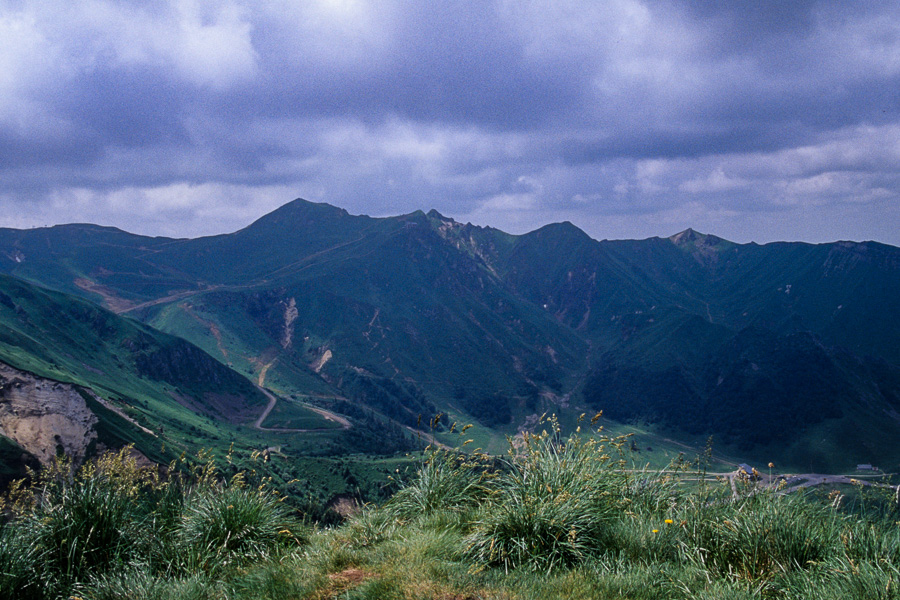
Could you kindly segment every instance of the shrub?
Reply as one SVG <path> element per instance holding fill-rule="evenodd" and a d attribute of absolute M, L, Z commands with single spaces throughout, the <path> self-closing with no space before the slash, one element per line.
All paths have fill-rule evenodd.
<path fill-rule="evenodd" d="M 42 597 L 40 580 L 36 576 L 37 563 L 36 558 L 35 546 L 29 542 L 11 526 L 0 528 L 0 598 L 18 598 L 22 600 L 38 599 Z"/>
<path fill-rule="evenodd" d="M 67 589 L 74 582 L 85 578 L 89 572 L 102 572 L 124 563 L 140 549 L 142 522 L 144 518 L 138 498 L 147 482 L 147 474 L 128 453 L 129 447 L 119 452 L 106 455 L 94 463 L 87 463 L 73 476 L 69 475 L 71 465 L 65 460 L 58 461 L 44 473 L 34 487 L 28 490 L 32 497 L 32 506 L 15 525 L 39 568 L 36 575 L 46 591 Z"/>
<path fill-rule="evenodd" d="M 154 576 L 147 570 L 140 567 L 133 567 L 119 572 L 103 574 L 93 578 L 89 584 L 80 587 L 77 591 L 78 597 L 93 600 L 225 600 L 226 594 L 215 584 L 194 576 L 183 579 L 174 579 L 170 577 Z"/>
<path fill-rule="evenodd" d="M 76 589 L 89 589 L 96 597 L 115 597 L 136 582 L 143 582 L 147 598 L 207 597 L 211 594 L 199 576 L 216 573 L 229 564 L 264 558 L 303 540 L 303 529 L 265 484 L 251 489 L 239 473 L 226 486 L 218 481 L 218 471 L 208 455 L 199 455 L 200 461 L 185 472 L 176 472 L 177 465 L 170 465 L 170 479 L 161 481 L 155 468 L 140 468 L 127 447 L 119 452 L 107 454 L 73 472 L 70 462 L 62 458 L 32 477 L 32 483 L 18 482 L 11 487 L 3 506 L 12 519 L 0 529 L 0 597 L 31 598 L 59 598 Z M 173 575 L 184 575 L 183 579 L 168 580 Z"/>

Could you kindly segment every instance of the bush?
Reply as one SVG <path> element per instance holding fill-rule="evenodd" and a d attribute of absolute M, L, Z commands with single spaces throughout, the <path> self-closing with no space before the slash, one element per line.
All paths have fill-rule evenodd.
<path fill-rule="evenodd" d="M 36 570 L 39 565 L 36 559 L 35 546 L 27 541 L 18 530 L 10 526 L 5 526 L 0 531 L 0 598 L 18 598 L 22 600 L 38 599 L 42 597 L 40 580 L 36 576 Z"/>
<path fill-rule="evenodd" d="M 44 472 L 34 488 L 27 490 L 31 495 L 31 507 L 14 526 L 28 545 L 26 552 L 33 557 L 38 568 L 35 575 L 47 594 L 53 590 L 65 590 L 75 582 L 86 578 L 88 573 L 107 571 L 128 561 L 141 547 L 144 515 L 138 499 L 147 482 L 147 473 L 140 469 L 125 449 L 118 453 L 106 455 L 95 463 L 87 463 L 74 476 L 70 475 L 71 465 L 65 460 L 59 460 Z"/>
<path fill-rule="evenodd" d="M 214 583 L 206 581 L 195 575 L 184 579 L 177 579 L 166 576 L 155 576 L 139 566 L 126 569 L 121 572 L 103 574 L 95 577 L 86 585 L 77 590 L 79 597 L 91 600 L 225 600 L 228 596 Z"/>
<path fill-rule="evenodd" d="M 207 597 L 205 583 L 196 577 L 218 572 L 232 564 L 266 558 L 304 540 L 303 529 L 266 485 L 250 487 L 239 473 L 226 485 L 220 482 L 214 463 L 205 455 L 199 456 L 200 462 L 185 472 L 178 472 L 175 465 L 170 465 L 170 479 L 161 481 L 155 468 L 140 468 L 127 447 L 119 452 L 106 454 L 76 470 L 63 458 L 45 468 L 30 484 L 18 482 L 11 487 L 3 506 L 13 519 L 0 530 L 0 597 L 35 599 L 63 597 L 74 589 L 93 589 L 88 597 L 120 597 L 134 582 L 142 582 L 146 598 Z M 184 575 L 183 579 L 168 580 L 173 575 Z"/>

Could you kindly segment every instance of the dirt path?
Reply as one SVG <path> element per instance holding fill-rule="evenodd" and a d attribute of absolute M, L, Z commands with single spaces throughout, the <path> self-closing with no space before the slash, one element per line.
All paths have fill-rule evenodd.
<path fill-rule="evenodd" d="M 79 288 L 98 295 L 102 298 L 108 309 L 117 314 L 121 314 L 135 307 L 134 303 L 128 300 L 116 296 L 112 289 L 85 278 L 76 278 L 73 283 Z"/>
<path fill-rule="evenodd" d="M 340 424 L 342 429 L 345 430 L 349 429 L 352 425 L 346 418 L 324 409 L 306 404 L 304 404 L 305 407 L 319 414 L 329 421 L 335 422 Z"/>
<path fill-rule="evenodd" d="M 263 366 L 258 376 L 257 386 L 261 388 L 265 386 L 265 380 L 267 373 L 269 369 L 278 359 L 274 359 Z"/>
<path fill-rule="evenodd" d="M 264 431 L 280 433 L 303 433 L 333 431 L 335 429 L 329 428 L 296 429 L 290 428 L 266 428 L 261 425 L 266 419 L 274 408 L 277 402 L 277 397 L 264 387 L 266 376 L 269 369 L 278 359 L 274 359 L 263 366 L 257 378 L 257 388 L 270 399 L 267 405 L 261 414 L 254 423 L 254 427 L 259 430 Z M 328 420 L 340 424 L 343 430 L 350 429 L 352 425 L 349 420 L 328 410 L 306 404 L 301 404 L 306 408 L 318 414 Z"/>
<path fill-rule="evenodd" d="M 275 405 L 277 401 L 276 396 L 264 388 L 259 387 L 259 390 L 269 398 L 269 402 L 263 412 L 257 419 L 254 424 L 255 428 L 261 431 L 277 433 L 311 433 L 336 431 L 332 428 L 310 428 L 306 429 L 286 428 L 271 428 L 263 427 L 262 424 L 268 416 Z M 351 423 L 345 418 L 330 411 L 321 408 L 303 404 L 303 406 L 317 413 L 326 419 L 333 422 L 340 424 L 342 430 L 346 430 L 352 427 Z"/>
<path fill-rule="evenodd" d="M 254 427 L 260 430 L 267 430 L 261 426 L 274 407 L 277 401 L 275 395 L 266 390 L 264 386 L 267 372 L 277 358 L 264 365 L 261 369 L 257 379 L 257 383 L 256 387 L 265 395 L 268 397 L 269 401 L 267 405 L 259 417 L 254 424 Z"/>
<path fill-rule="evenodd" d="M 131 306 L 123 310 L 118 311 L 112 310 L 118 314 L 122 314 L 148 307 L 190 297 L 198 294 L 216 289 L 221 286 L 207 286 L 201 289 L 185 291 L 173 294 Z"/>
<path fill-rule="evenodd" d="M 786 487 L 781 490 L 782 493 L 788 493 L 799 490 L 820 485 L 834 485 L 838 484 L 857 485 L 868 487 L 875 487 L 896 489 L 896 487 L 888 484 L 875 482 L 860 478 L 841 475 L 832 475 L 811 473 L 786 476 Z M 770 486 L 774 483 L 770 481 Z M 794 483 L 790 483 L 793 479 Z"/>
<path fill-rule="evenodd" d="M 772 476 L 764 472 L 760 472 L 757 486 L 748 494 L 752 495 L 767 490 L 774 490 L 779 496 L 821 485 L 856 485 L 867 487 L 887 488 L 896 491 L 898 486 L 862 479 L 867 476 L 861 474 L 859 478 L 846 475 L 823 474 L 819 473 L 783 474 Z M 706 477 L 713 477 L 727 480 L 735 499 L 747 494 L 746 490 L 740 493 L 737 488 L 738 472 L 724 473 L 706 473 Z M 883 476 L 888 477 L 889 473 Z"/>
<path fill-rule="evenodd" d="M 261 414 L 254 423 L 254 428 L 261 430 L 267 430 L 261 426 L 262 424 L 268 416 L 275 405 L 277 401 L 276 397 L 263 387 L 257 386 L 260 391 L 270 400 Z"/>

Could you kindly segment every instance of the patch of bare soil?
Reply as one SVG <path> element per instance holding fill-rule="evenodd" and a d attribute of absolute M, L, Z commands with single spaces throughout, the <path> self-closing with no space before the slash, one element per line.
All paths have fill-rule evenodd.
<path fill-rule="evenodd" d="M 329 503 L 328 508 L 345 518 L 351 517 L 358 513 L 362 508 L 359 502 L 355 498 L 344 495 L 340 495 L 336 497 Z"/>
<path fill-rule="evenodd" d="M 359 569 L 353 568 L 349 568 L 339 573 L 330 574 L 329 579 L 334 582 L 345 583 L 351 585 L 357 585 L 367 580 L 374 578 L 376 574 Z"/>
<path fill-rule="evenodd" d="M 274 359 L 263 366 L 259 374 L 257 383 L 258 387 L 264 387 L 267 373 L 271 366 L 275 363 L 277 359 Z"/>
<path fill-rule="evenodd" d="M 325 409 L 309 405 L 305 405 L 306 407 L 322 416 L 326 419 L 333 422 L 339 423 L 344 430 L 350 429 L 351 423 L 345 418 Z"/>
<path fill-rule="evenodd" d="M 193 296 L 206 291 L 214 290 L 222 286 L 217 285 L 208 285 L 200 289 L 183 291 L 171 294 L 167 296 L 144 302 L 139 304 L 133 305 L 126 309 L 118 312 L 123 313 L 141 309 Z"/>
<path fill-rule="evenodd" d="M 333 573 L 328 575 L 329 584 L 325 589 L 321 589 L 315 594 L 311 598 L 315 600 L 330 600 L 338 598 L 345 592 L 377 576 L 373 573 L 355 568 L 349 568 L 339 573 Z"/>
<path fill-rule="evenodd" d="M 181 302 L 178 306 L 184 310 L 184 311 L 204 326 L 208 328 L 216 341 L 217 347 L 227 362 L 229 359 L 228 353 L 223 343 L 221 332 L 217 325 L 214 322 L 204 319 L 194 312 L 193 307 L 187 302 Z"/>
<path fill-rule="evenodd" d="M 127 311 L 135 307 L 134 303 L 128 300 L 116 296 L 112 289 L 85 278 L 78 278 L 74 280 L 74 284 L 81 289 L 101 296 L 107 308 L 117 314 Z"/>

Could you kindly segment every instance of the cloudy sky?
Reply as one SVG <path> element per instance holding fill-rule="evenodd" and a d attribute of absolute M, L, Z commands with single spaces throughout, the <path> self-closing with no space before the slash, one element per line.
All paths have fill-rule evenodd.
<path fill-rule="evenodd" d="M 422 1 L 358 0 L 0 0 L 0 226 L 21 228 L 67 222 L 97 222 L 144 234 L 191 237 L 233 231 L 296 197 L 338 205 L 355 214 L 393 215 L 434 208 L 453 218 L 521 233 L 553 221 L 570 220 L 598 240 L 670 235 L 689 227 L 737 241 L 872 239 L 900 246 L 900 2 L 810 2 L 799 0 Z"/>

